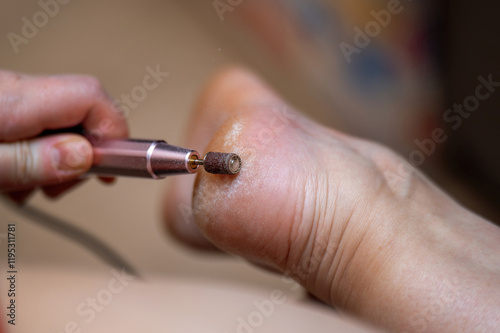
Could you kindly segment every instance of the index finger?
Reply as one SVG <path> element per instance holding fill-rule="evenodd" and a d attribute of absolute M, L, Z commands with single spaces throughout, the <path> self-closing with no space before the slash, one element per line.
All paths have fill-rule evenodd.
<path fill-rule="evenodd" d="M 0 71 L 0 141 L 9 142 L 34 137 L 47 129 L 58 129 L 72 127 L 80 123 L 91 137 L 106 138 L 120 138 L 128 135 L 128 129 L 125 119 L 120 111 L 107 95 L 98 80 L 89 76 L 66 75 L 41 77 L 22 75 L 10 72 Z"/>

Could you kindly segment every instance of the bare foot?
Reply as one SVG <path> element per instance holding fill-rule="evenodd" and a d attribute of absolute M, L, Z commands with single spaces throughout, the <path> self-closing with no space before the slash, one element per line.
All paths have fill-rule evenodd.
<path fill-rule="evenodd" d="M 169 195 L 164 208 L 168 228 L 182 240 L 199 247 L 214 247 L 238 255 L 252 262 L 269 266 L 294 278 L 321 300 L 387 329 L 412 332 L 491 330 L 500 327 L 500 232 L 498 228 L 462 208 L 394 153 L 378 144 L 354 138 L 317 124 L 292 109 L 254 76 L 240 69 L 230 69 L 217 76 L 208 86 L 196 109 L 189 145 L 203 151 L 235 152 L 243 159 L 243 166 L 238 176 L 211 175 L 201 170 L 196 179 L 179 177 Z"/>

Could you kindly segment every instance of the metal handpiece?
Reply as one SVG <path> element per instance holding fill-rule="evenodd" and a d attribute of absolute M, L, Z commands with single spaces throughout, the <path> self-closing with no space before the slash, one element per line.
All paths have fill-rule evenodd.
<path fill-rule="evenodd" d="M 125 140 L 104 140 L 93 145 L 94 161 L 90 172 L 102 176 L 127 176 L 160 179 L 170 175 L 185 174 L 192 174 L 198 171 L 199 166 L 203 166 L 208 173 L 234 175 L 240 171 L 242 163 L 238 155 L 231 153 L 220 153 L 208 152 L 203 159 L 199 159 L 199 153 L 193 150 L 167 144 L 165 141 L 138 140 L 129 139 Z"/>

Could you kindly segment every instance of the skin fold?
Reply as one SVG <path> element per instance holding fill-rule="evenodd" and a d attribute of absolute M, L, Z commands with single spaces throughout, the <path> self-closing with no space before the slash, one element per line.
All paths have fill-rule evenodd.
<path fill-rule="evenodd" d="M 349 136 L 315 123 L 289 106 L 255 76 L 239 68 L 230 68 L 218 75 L 208 84 L 195 109 L 187 145 L 202 151 L 235 152 L 244 160 L 238 176 L 222 176 L 199 172 L 196 179 L 177 177 L 163 205 L 167 228 L 182 241 L 202 249 L 218 249 L 240 256 L 257 265 L 269 267 L 298 281 L 310 292 L 325 302 L 383 328 L 398 332 L 493 331 L 500 326 L 500 228 L 461 207 L 399 156 L 381 145 Z"/>

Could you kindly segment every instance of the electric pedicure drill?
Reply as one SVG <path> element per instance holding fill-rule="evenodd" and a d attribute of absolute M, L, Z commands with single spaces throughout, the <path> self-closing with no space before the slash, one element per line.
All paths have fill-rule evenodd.
<path fill-rule="evenodd" d="M 171 145 L 162 140 L 113 139 L 103 139 L 95 140 L 91 137 L 87 137 L 84 128 L 80 125 L 70 128 L 43 131 L 42 136 L 65 133 L 72 133 L 81 135 L 88 138 L 93 148 L 93 165 L 89 172 L 100 176 L 125 176 L 160 179 L 170 175 L 187 174 L 195 174 L 202 165 L 206 171 L 213 174 L 232 175 L 238 174 L 242 165 L 242 160 L 237 154 L 229 153 L 208 152 L 202 159 L 197 151 Z"/>
<path fill-rule="evenodd" d="M 90 172 L 98 175 L 109 176 L 127 176 L 160 179 L 170 175 L 185 174 L 192 174 L 197 172 L 200 166 L 204 167 L 205 171 L 214 174 L 234 175 L 240 172 L 242 163 L 241 158 L 233 153 L 226 153 L 208 152 L 202 159 L 197 151 L 171 145 L 163 141 L 157 141 L 126 139 L 104 140 L 93 145 L 94 162 Z"/>

